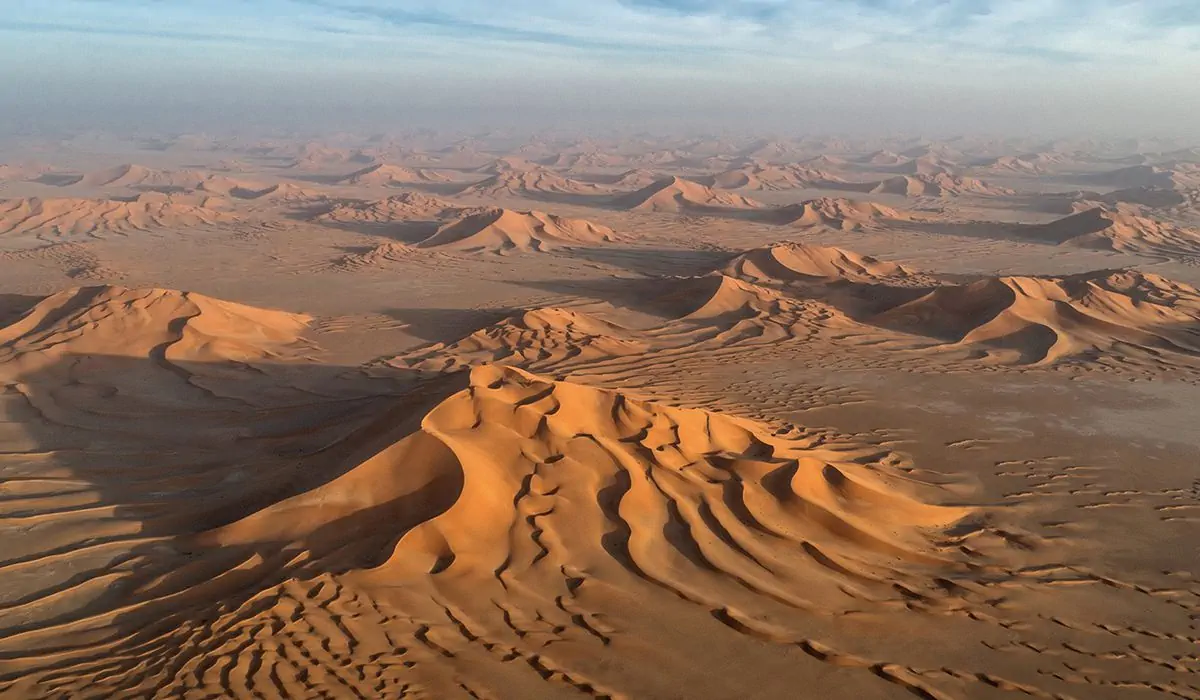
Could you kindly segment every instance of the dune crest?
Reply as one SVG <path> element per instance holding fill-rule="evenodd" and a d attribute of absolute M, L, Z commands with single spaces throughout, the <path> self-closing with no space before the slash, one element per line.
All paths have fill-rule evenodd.
<path fill-rule="evenodd" d="M 760 203 L 740 195 L 726 192 L 719 192 L 697 182 L 678 177 L 670 177 L 655 182 L 635 192 L 617 197 L 615 202 L 619 207 L 634 211 L 669 212 L 679 213 L 691 210 L 734 209 L 756 209 L 762 207 Z"/>
<path fill-rule="evenodd" d="M 904 175 L 884 180 L 870 187 L 868 192 L 879 194 L 891 194 L 918 197 L 937 197 L 961 195 L 994 196 L 1002 196 L 1015 194 L 1012 190 L 994 186 L 982 180 L 943 173 L 929 175 Z"/>
<path fill-rule="evenodd" d="M 1023 229 L 1024 235 L 1045 242 L 1120 251 L 1185 255 L 1191 257 L 1200 255 L 1200 231 L 1144 216 L 1139 208 L 1119 206 L 1095 206 L 1050 223 Z"/>
<path fill-rule="evenodd" d="M 458 218 L 443 225 L 433 234 L 416 245 L 421 248 L 440 248 L 471 251 L 505 252 L 514 250 L 523 251 L 544 251 L 556 248 L 601 243 L 616 240 L 617 236 L 611 229 L 585 220 L 567 218 L 536 211 L 524 212 L 498 208 L 488 208 L 480 211 L 468 211 Z"/>
<path fill-rule="evenodd" d="M 44 232 L 59 235 L 72 235 L 106 233 L 126 233 L 164 227 L 191 227 L 233 221 L 237 217 L 223 208 L 227 202 L 219 198 L 144 193 L 130 200 L 90 199 L 68 198 L 0 200 L 0 234 L 40 233 Z"/>
<path fill-rule="evenodd" d="M 517 315 L 493 325 L 485 327 L 454 343 L 437 343 L 392 359 L 389 363 L 421 370 L 451 372 L 493 362 L 535 370 L 545 367 L 553 367 L 570 360 L 586 361 L 640 354 L 651 349 L 651 343 L 634 332 L 582 312 L 559 308 L 538 308 Z"/>
<path fill-rule="evenodd" d="M 386 163 L 376 163 L 349 174 L 338 180 L 339 183 L 351 185 L 382 186 L 401 186 L 425 183 L 444 183 L 451 182 L 450 178 L 433 170 L 423 169 L 413 169 Z"/>
<path fill-rule="evenodd" d="M 843 230 L 856 230 L 887 221 L 908 220 L 912 217 L 893 208 L 871 202 L 838 198 L 819 198 L 779 208 L 772 212 L 772 218 L 780 224 L 799 227 L 810 227 L 819 226 Z"/>
<path fill-rule="evenodd" d="M 328 211 L 317 216 L 316 221 L 383 223 L 416 219 L 434 219 L 443 218 L 460 209 L 454 205 L 441 199 L 420 193 L 409 192 L 371 201 L 340 203 Z"/>
<path fill-rule="evenodd" d="M 468 196 L 483 197 L 544 195 L 548 194 L 569 195 L 600 195 L 610 193 L 605 187 L 568 178 L 540 167 L 525 170 L 505 170 L 494 176 L 463 189 L 460 194 Z"/>
<path fill-rule="evenodd" d="M 68 355 L 104 355 L 118 357 L 152 357 L 160 353 L 165 361 L 183 360 L 202 362 L 230 361 L 241 362 L 259 361 L 283 357 L 287 348 L 295 344 L 311 319 L 304 315 L 253 307 L 208 297 L 202 294 L 163 289 L 133 289 L 117 286 L 98 286 L 72 289 L 46 297 L 18 320 L 0 330 L 0 362 L 15 361 L 23 372 L 55 364 Z"/>
<path fill-rule="evenodd" d="M 989 278 L 965 285 L 944 286 L 875 316 L 871 322 L 946 339 L 955 345 L 990 347 L 998 360 L 1023 364 L 1048 364 L 1067 359 L 1083 359 L 1096 353 L 1164 352 L 1200 357 L 1200 293 L 1193 287 L 1157 276 L 1132 270 L 1094 272 L 1062 277 L 1007 277 Z"/>
<path fill-rule="evenodd" d="M 756 283 L 786 283 L 798 281 L 827 281 L 850 280 L 860 282 L 873 282 L 892 278 L 913 276 L 914 272 L 900 264 L 884 261 L 840 248 L 815 246 L 799 243 L 784 242 L 774 244 L 736 255 L 721 270 L 723 274 Z"/>

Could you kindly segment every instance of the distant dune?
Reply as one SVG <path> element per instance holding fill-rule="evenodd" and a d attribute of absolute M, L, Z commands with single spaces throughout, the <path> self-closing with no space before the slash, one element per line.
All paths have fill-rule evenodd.
<path fill-rule="evenodd" d="M 439 248 L 472 251 L 504 252 L 511 251 L 544 251 L 556 248 L 595 244 L 615 240 L 617 235 L 609 228 L 583 220 L 566 218 L 535 211 L 523 212 L 497 208 L 490 208 L 477 212 L 470 212 L 442 226 L 432 235 L 418 244 L 420 248 Z"/>
<path fill-rule="evenodd" d="M 697 178 L 696 181 L 718 189 L 737 190 L 761 190 L 778 191 L 802 188 L 817 188 L 844 181 L 836 176 L 817 169 L 793 165 L 769 165 L 756 163 L 727 170 L 709 177 Z"/>
<path fill-rule="evenodd" d="M 733 193 L 715 191 L 711 188 L 693 181 L 677 177 L 670 177 L 655 182 L 637 191 L 617 197 L 614 202 L 618 207 L 635 211 L 672 212 L 698 211 L 720 209 L 757 209 L 763 205 L 753 200 Z"/>
<path fill-rule="evenodd" d="M 890 221 L 900 221 L 913 218 L 893 208 L 870 202 L 837 198 L 821 198 L 785 206 L 770 212 L 771 221 L 784 225 L 799 227 L 811 227 L 820 226 L 842 230 L 854 230 Z"/>
<path fill-rule="evenodd" d="M 1047 224 L 1022 229 L 1022 235 L 1045 242 L 1111 250 L 1154 253 L 1181 253 L 1193 256 L 1200 255 L 1200 231 L 1145 216 L 1138 210 L 1130 210 L 1119 207 L 1096 206 Z"/>
<path fill-rule="evenodd" d="M 236 217 L 224 208 L 225 202 L 216 198 L 179 197 L 154 193 L 145 193 L 131 200 L 88 199 L 68 198 L 0 200 L 0 234 L 12 234 L 42 232 L 60 235 L 94 234 L 103 232 L 122 233 L 166 227 L 190 227 L 233 221 Z"/>
<path fill-rule="evenodd" d="M 957 176 L 942 173 L 933 175 L 900 176 L 884 180 L 874 185 L 867 187 L 866 191 L 877 194 L 890 194 L 919 197 L 938 197 L 959 195 L 998 196 L 1013 195 L 1013 191 L 1006 188 L 994 186 L 984 181 L 973 178 Z"/>
<path fill-rule="evenodd" d="M 425 169 L 412 169 L 400 166 L 383 163 L 377 163 L 344 176 L 337 182 L 352 185 L 389 186 L 402 186 L 423 183 L 447 183 L 453 181 L 449 177 L 433 170 Z"/>
<path fill-rule="evenodd" d="M 997 277 L 965 285 L 939 287 L 920 297 L 873 317 L 872 322 L 947 339 L 959 345 L 991 346 L 1021 363 L 1050 363 L 1099 351 L 1123 354 L 1126 347 L 1200 355 L 1200 339 L 1193 330 L 1200 322 L 1200 292 L 1190 286 L 1147 273 L 1125 270 L 1094 272 L 1062 277 Z"/>
<path fill-rule="evenodd" d="M 378 200 L 340 203 L 328 211 L 317 216 L 317 220 L 340 222 L 365 222 L 378 223 L 419 219 L 434 219 L 443 218 L 453 212 L 457 212 L 461 208 L 439 198 L 419 193 L 405 193 Z"/>
<path fill-rule="evenodd" d="M 540 167 L 530 170 L 517 170 L 504 172 L 463 189 L 461 194 L 466 196 L 481 197 L 512 196 L 517 197 L 535 195 L 555 194 L 564 195 L 601 195 L 610 193 L 609 188 L 568 178 Z"/>
<path fill-rule="evenodd" d="M 262 309 L 217 299 L 195 293 L 163 289 L 133 289 L 117 286 L 73 288 L 47 297 L 12 325 L 0 328 L 0 360 L 15 356 L 31 370 L 31 365 L 49 365 L 64 356 L 79 355 L 126 357 L 149 354 L 162 347 L 163 361 L 262 361 L 276 358 L 297 341 L 311 319 L 305 315 Z"/>
<path fill-rule="evenodd" d="M 914 275 L 913 271 L 901 265 L 839 248 L 816 246 L 798 243 L 778 243 L 735 255 L 721 270 L 722 274 L 759 284 L 788 283 L 798 281 L 839 281 L 872 282 Z"/>

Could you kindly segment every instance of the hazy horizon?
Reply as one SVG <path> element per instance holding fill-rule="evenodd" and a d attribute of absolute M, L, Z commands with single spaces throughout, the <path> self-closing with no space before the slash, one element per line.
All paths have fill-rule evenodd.
<path fill-rule="evenodd" d="M 881 133 L 1200 137 L 1200 128 L 1190 116 L 1200 111 L 1200 4 L 1185 2 L 934 0 L 732 0 L 600 0 L 596 2 L 313 0 L 267 0 L 250 4 L 220 0 L 202 6 L 132 0 L 38 2 L 18 0 L 0 18 L 0 56 L 11 68 L 0 77 L 8 128 L 15 131 L 102 129 L 138 131 L 208 129 L 550 128 Z"/>

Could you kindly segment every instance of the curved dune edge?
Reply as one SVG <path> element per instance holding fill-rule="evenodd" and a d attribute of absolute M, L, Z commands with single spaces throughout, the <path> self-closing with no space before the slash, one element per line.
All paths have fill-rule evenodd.
<path fill-rule="evenodd" d="M 169 195 L 151 192 L 142 194 L 131 200 L 63 198 L 0 200 L 0 235 L 40 232 L 50 232 L 59 235 L 92 235 L 107 232 L 120 234 L 165 227 L 186 227 L 208 225 L 235 220 L 235 215 L 223 209 L 227 203 L 218 197 Z"/>
<path fill-rule="evenodd" d="M 990 346 L 996 348 L 1000 357 L 1019 364 L 1050 364 L 1065 359 L 1086 358 L 1097 353 L 1128 354 L 1131 349 L 1188 356 L 1200 356 L 1200 290 L 1152 274 L 1129 270 L 1094 272 L 1062 277 L 1007 277 L 989 278 L 965 285 L 944 286 L 872 317 L 870 322 L 945 339 L 957 346 Z"/>
<path fill-rule="evenodd" d="M 222 546 L 304 538 L 364 509 L 394 514 L 375 526 L 395 529 L 399 542 L 375 574 L 391 578 L 434 574 L 506 578 L 538 565 L 596 570 L 614 567 L 685 594 L 708 578 L 740 580 L 770 596 L 790 596 L 785 581 L 810 577 L 817 569 L 811 551 L 865 573 L 872 566 L 947 564 L 929 543 L 929 534 L 970 515 L 970 508 L 929 505 L 914 496 L 916 486 L 863 458 L 872 452 L 847 446 L 818 447 L 804 440 L 776 434 L 759 423 L 696 409 L 675 408 L 573 383 L 552 380 L 510 367 L 487 365 L 472 369 L 468 387 L 441 402 L 421 419 L 420 428 L 323 487 L 273 505 L 238 522 L 202 535 L 201 543 Z"/>

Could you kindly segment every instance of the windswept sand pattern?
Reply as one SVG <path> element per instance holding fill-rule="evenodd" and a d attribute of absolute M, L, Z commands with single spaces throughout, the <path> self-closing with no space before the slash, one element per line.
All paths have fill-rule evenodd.
<path fill-rule="evenodd" d="M 0 221 L 0 699 L 185 698 L 705 699 L 1200 700 L 1200 484 L 1193 410 L 1200 397 L 1198 150 L 1168 139 L 746 137 L 726 132 L 661 136 L 496 129 L 459 135 L 424 129 L 295 139 L 281 125 L 269 134 L 176 134 L 123 141 L 92 131 L 5 148 Z"/>
<path fill-rule="evenodd" d="M 236 217 L 232 213 L 219 208 L 220 201 L 213 199 L 180 199 L 170 195 L 147 193 L 130 200 L 42 199 L 38 198 L 0 201 L 0 235 L 13 235 L 34 233 L 43 236 L 100 236 L 111 233 L 124 234 L 168 227 L 193 227 L 233 221 Z"/>

